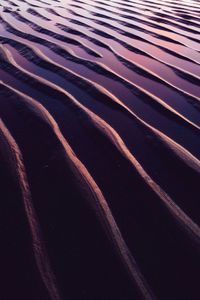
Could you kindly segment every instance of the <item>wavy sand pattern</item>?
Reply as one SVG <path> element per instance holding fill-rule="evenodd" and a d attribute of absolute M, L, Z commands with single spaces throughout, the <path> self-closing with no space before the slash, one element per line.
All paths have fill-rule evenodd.
<path fill-rule="evenodd" d="M 1 200 L 0 225 L 2 245 L 0 249 L 1 275 L 0 299 L 40 300 L 89 299 L 95 300 L 128 299 L 194 300 L 200 298 L 200 207 L 199 203 L 200 183 L 200 0 L 147 0 L 112 0 L 0 0 L 0 190 Z"/>

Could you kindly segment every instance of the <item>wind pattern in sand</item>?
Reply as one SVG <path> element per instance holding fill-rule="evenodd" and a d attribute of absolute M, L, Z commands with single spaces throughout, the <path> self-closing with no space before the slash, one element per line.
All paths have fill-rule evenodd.
<path fill-rule="evenodd" d="M 0 224 L 1 240 L 0 255 L 1 277 L 0 299 L 41 300 L 81 299 L 92 300 L 128 299 L 194 300 L 200 298 L 200 85 L 200 1 L 190 0 L 111 0 L 0 0 L 0 193 L 1 201 Z"/>

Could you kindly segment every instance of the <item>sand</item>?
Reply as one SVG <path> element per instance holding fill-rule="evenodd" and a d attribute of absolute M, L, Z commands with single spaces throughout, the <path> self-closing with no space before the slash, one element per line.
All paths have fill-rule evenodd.
<path fill-rule="evenodd" d="M 159 299 L 166 300 L 199 299 L 200 255 L 200 207 L 199 203 L 200 177 L 200 6 L 198 1 L 132 1 L 82 0 L 78 1 L 52 0 L 2 0 L 0 4 L 0 187 L 1 206 L 0 221 L 2 245 L 0 249 L 1 280 L 0 299 L 42 300 L 87 299 L 97 300 L 120 299 Z"/>

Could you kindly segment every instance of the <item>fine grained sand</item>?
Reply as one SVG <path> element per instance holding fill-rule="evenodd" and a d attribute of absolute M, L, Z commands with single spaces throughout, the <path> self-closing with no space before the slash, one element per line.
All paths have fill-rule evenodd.
<path fill-rule="evenodd" d="M 48 300 L 81 299 L 92 300 L 131 299 L 194 300 L 200 298 L 200 206 L 199 202 L 200 180 L 200 2 L 196 1 L 92 0 L 71 1 L 61 0 L 1 0 L 0 5 L 0 193 L 1 200 L 0 221 L 1 242 L 0 253 L 0 300 Z"/>

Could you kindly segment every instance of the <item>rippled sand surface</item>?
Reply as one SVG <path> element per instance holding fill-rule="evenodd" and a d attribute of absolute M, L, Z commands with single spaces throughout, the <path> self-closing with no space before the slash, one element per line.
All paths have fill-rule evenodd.
<path fill-rule="evenodd" d="M 0 0 L 0 7 L 0 230 L 1 236 L 0 259 L 0 300 L 63 300 L 67 299 L 104 300 L 154 299 L 167 300 L 195 300 L 200 298 L 200 148 L 200 2 L 192 0 L 135 0 Z"/>

